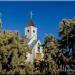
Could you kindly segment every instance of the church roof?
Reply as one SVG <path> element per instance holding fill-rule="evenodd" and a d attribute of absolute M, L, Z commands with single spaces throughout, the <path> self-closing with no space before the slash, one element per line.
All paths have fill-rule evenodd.
<path fill-rule="evenodd" d="M 32 20 L 33 19 L 30 19 L 27 25 L 27 27 L 32 26 L 36 27 Z"/>
<path fill-rule="evenodd" d="M 37 40 L 34 40 L 30 45 L 31 50 L 35 45 L 37 42 Z"/>
<path fill-rule="evenodd" d="M 29 46 L 32 50 L 33 48 L 37 42 L 39 40 L 33 40 L 33 41 Z M 30 39 L 26 38 L 25 37 L 25 41 L 24 39 L 25 43 L 29 43 Z"/>

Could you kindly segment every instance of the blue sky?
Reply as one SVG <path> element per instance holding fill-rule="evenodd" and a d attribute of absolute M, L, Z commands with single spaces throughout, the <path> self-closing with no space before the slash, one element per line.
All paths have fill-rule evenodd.
<path fill-rule="evenodd" d="M 0 11 L 2 14 L 3 28 L 1 29 L 12 30 L 18 30 L 21 36 L 25 35 L 24 34 L 24 29 L 30 18 L 30 12 L 32 9 L 33 15 L 32 19 L 36 26 L 37 26 L 38 30 L 38 37 L 43 43 L 45 35 L 48 34 L 53 34 L 57 39 L 58 37 L 58 33 L 59 29 L 58 31 L 59 26 L 59 22 L 64 18 L 73 18 L 75 15 L 75 2 L 40 2 L 42 1 L 38 2 L 25 2 L 21 1 L 23 2 L 19 1 L 21 2 L 0 2 Z"/>

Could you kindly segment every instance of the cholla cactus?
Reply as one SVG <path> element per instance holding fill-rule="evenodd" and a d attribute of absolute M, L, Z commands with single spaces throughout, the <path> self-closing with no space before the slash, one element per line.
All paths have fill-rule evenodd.
<path fill-rule="evenodd" d="M 26 73 L 30 73 L 28 72 L 30 71 L 26 72 L 27 68 L 29 68 L 29 64 L 28 64 L 24 61 L 26 61 L 26 52 L 28 52 L 29 51 L 30 53 L 30 50 L 28 46 L 22 38 L 21 40 L 21 38 L 18 33 L 17 35 L 17 32 L 9 31 L 2 31 L 1 29 L 0 34 L 0 61 L 1 63 L 0 64 L 2 68 L 0 70 L 1 74 L 13 74 L 17 73 L 21 74 L 19 73 L 23 74 L 19 71 L 22 70 L 24 71 L 24 75 Z M 23 63 L 24 68 L 21 67 L 21 63 Z M 33 70 L 31 68 L 30 66 L 30 70 Z"/>
<path fill-rule="evenodd" d="M 49 35 L 45 37 L 45 42 L 43 46 L 43 49 L 44 49 L 44 61 L 45 63 L 44 64 L 47 64 L 47 66 L 45 67 L 45 69 L 43 69 L 45 72 L 46 73 L 46 71 L 47 71 L 47 73 L 49 73 L 50 74 L 51 73 L 51 75 L 57 75 L 58 74 L 58 65 L 56 64 L 56 55 L 59 50 L 58 48 L 58 44 L 57 41 L 54 36 L 51 36 Z M 46 69 L 47 69 L 47 70 Z"/>
<path fill-rule="evenodd" d="M 59 29 L 60 35 L 65 36 L 71 32 L 72 28 L 70 21 L 71 20 L 64 19 L 60 22 L 60 26 Z"/>
<path fill-rule="evenodd" d="M 60 24 L 59 33 L 61 35 L 61 38 L 59 44 L 60 45 L 60 48 L 62 53 L 60 53 L 60 58 L 63 65 L 64 66 L 64 64 L 68 64 L 70 62 L 70 65 L 69 66 L 70 67 L 70 65 L 73 65 L 71 61 L 72 61 L 71 58 L 75 58 L 75 18 L 72 19 L 63 19 Z M 72 52 L 72 53 L 71 53 Z M 70 61 L 71 60 L 71 61 Z M 66 67 L 66 66 L 65 66 Z"/>

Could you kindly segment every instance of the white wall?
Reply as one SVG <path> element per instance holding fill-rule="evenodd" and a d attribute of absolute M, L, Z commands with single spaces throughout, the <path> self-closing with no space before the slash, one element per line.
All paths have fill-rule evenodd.
<path fill-rule="evenodd" d="M 25 30 L 25 35 L 28 36 L 26 37 L 30 39 L 33 38 L 34 35 L 37 40 L 37 28 L 33 26 L 28 26 L 30 27 L 26 27 Z M 28 31 L 29 29 L 29 33 Z M 34 31 L 36 32 L 33 32 Z"/>
<path fill-rule="evenodd" d="M 26 58 L 27 56 L 26 62 L 30 62 L 33 63 L 34 61 L 33 54 L 32 53 L 28 53 L 27 51 Z"/>
<path fill-rule="evenodd" d="M 41 54 L 41 58 L 43 59 L 44 54 L 43 53 L 43 49 L 44 48 L 40 47 L 40 52 L 38 50 L 38 44 L 39 42 L 41 46 L 41 41 L 40 43 L 39 39 L 35 45 L 32 50 L 32 54 L 28 53 L 27 54 L 27 60 L 25 61 L 28 61 L 32 63 L 33 65 L 34 60 L 36 57 L 36 53 L 42 53 Z"/>
<path fill-rule="evenodd" d="M 28 26 L 30 27 L 26 27 L 25 30 L 25 34 L 29 40 L 30 39 L 31 39 L 28 44 L 29 45 L 35 40 L 37 40 L 37 28 L 33 26 Z M 39 39 L 35 45 L 32 50 L 32 54 L 28 53 L 27 54 L 27 61 L 31 61 L 29 62 L 33 63 L 35 58 L 36 58 L 36 53 L 39 53 L 38 48 L 38 43 L 41 45 L 41 43 Z M 40 52 L 42 56 L 41 56 L 43 59 L 43 51 L 42 47 L 40 47 Z M 35 32 L 32 31 L 35 30 Z M 28 31 L 29 29 L 29 33 Z"/>
<path fill-rule="evenodd" d="M 41 53 L 42 57 L 41 55 L 42 59 L 44 55 L 43 54 L 43 49 L 44 48 L 40 47 L 40 52 L 38 50 L 38 44 L 39 42 L 41 46 L 41 44 L 40 40 L 39 39 L 33 49 L 35 59 L 36 57 L 36 53 L 40 53 Z"/>

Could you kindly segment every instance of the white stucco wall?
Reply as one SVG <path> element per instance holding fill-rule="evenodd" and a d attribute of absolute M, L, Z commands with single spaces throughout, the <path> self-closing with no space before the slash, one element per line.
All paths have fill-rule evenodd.
<path fill-rule="evenodd" d="M 31 62 L 32 63 L 33 63 L 36 57 L 36 53 L 40 53 L 41 53 L 41 57 L 43 60 L 43 54 L 44 56 L 42 47 L 40 47 L 40 52 L 38 50 L 38 44 L 39 42 L 41 46 L 41 43 L 39 39 L 35 45 L 32 50 L 32 54 L 28 53 L 27 54 L 27 61 Z"/>
<path fill-rule="evenodd" d="M 34 35 L 37 40 L 37 28 L 33 26 L 28 26 L 30 27 L 26 27 L 25 30 L 25 36 L 26 34 L 27 38 L 32 39 Z M 28 31 L 29 29 L 29 33 Z M 35 32 L 34 33 L 34 31 L 35 31 Z"/>
<path fill-rule="evenodd" d="M 44 48 L 40 47 L 40 52 L 38 50 L 38 44 L 39 42 L 41 46 L 41 43 L 39 39 L 33 48 L 32 51 L 34 59 L 36 58 L 36 53 L 42 53 L 41 54 L 41 58 L 43 59 L 44 54 L 43 53 L 43 49 Z"/>
<path fill-rule="evenodd" d="M 28 53 L 27 51 L 26 58 L 27 56 L 26 62 L 30 62 L 33 63 L 34 62 L 33 55 L 32 53 Z"/>
<path fill-rule="evenodd" d="M 28 61 L 32 63 L 33 63 L 35 58 L 36 58 L 36 53 L 42 53 L 41 54 L 42 56 L 41 57 L 43 58 L 43 50 L 41 46 L 40 48 L 40 52 L 38 50 L 38 43 L 41 45 L 41 43 L 39 39 L 34 46 L 32 50 L 32 51 L 31 55 L 30 53 L 27 53 L 26 57 L 27 55 L 27 60 L 25 61 Z M 37 40 L 37 28 L 33 26 L 28 26 L 30 27 L 26 27 L 25 30 L 25 35 L 26 35 L 29 40 L 30 38 L 30 41 L 28 43 L 29 46 L 34 40 Z M 29 29 L 29 33 L 28 31 Z M 35 31 L 35 32 L 34 33 L 34 31 Z"/>

